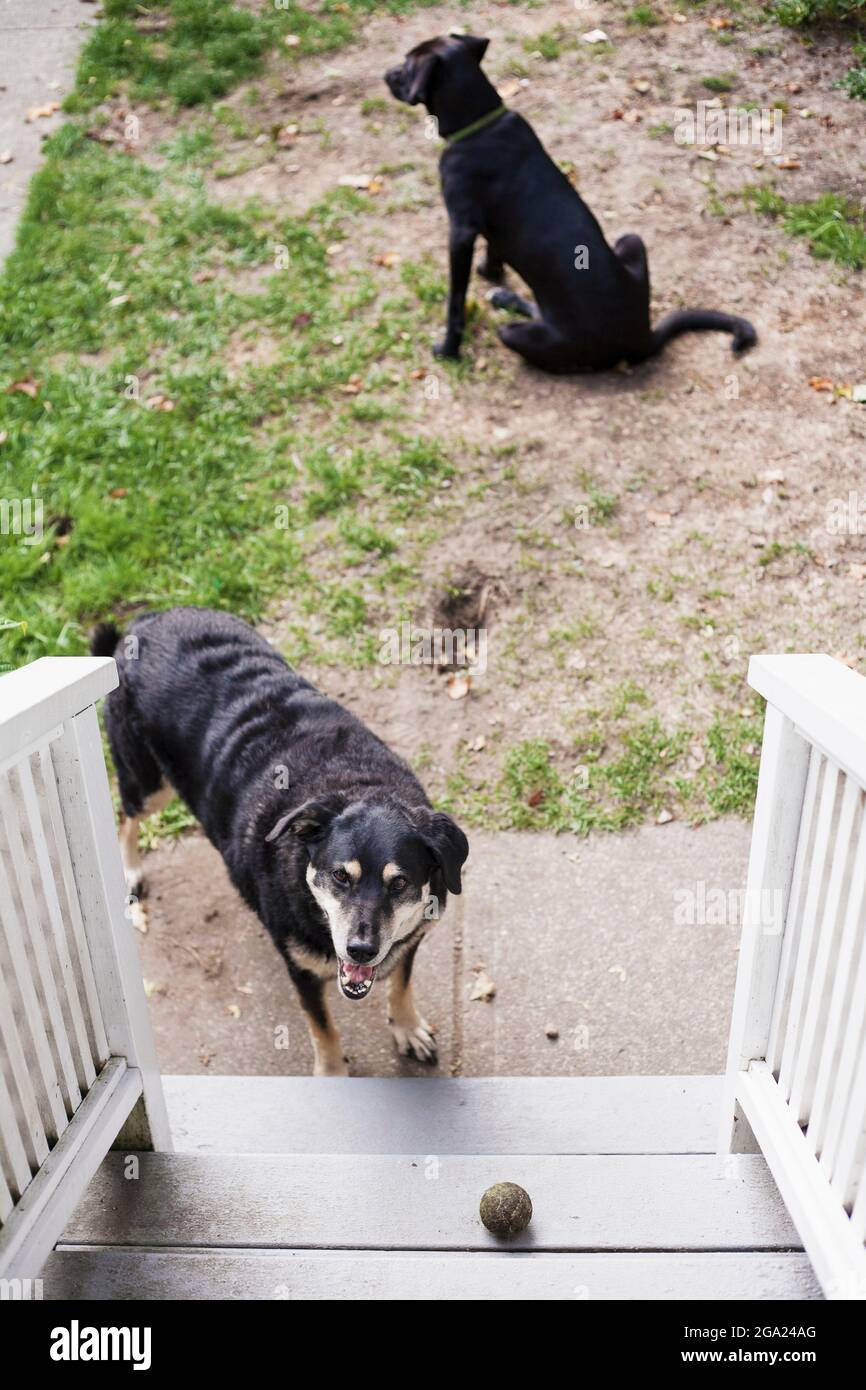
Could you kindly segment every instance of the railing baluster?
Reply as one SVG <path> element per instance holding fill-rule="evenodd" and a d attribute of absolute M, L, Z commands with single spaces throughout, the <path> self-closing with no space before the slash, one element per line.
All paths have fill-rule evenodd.
<path fill-rule="evenodd" d="M 864 1144 L 866 1140 L 866 1032 L 861 1039 L 849 1098 L 847 1103 L 831 1185 L 846 1208 L 850 1208 L 855 1198 L 864 1163 Z"/>
<path fill-rule="evenodd" d="M 834 851 L 830 868 L 830 876 L 819 924 L 814 962 L 810 971 L 800 1046 L 792 1077 L 790 1104 L 800 1124 L 809 1119 L 822 1037 L 820 1025 L 825 1023 L 828 1004 L 829 974 L 835 950 L 838 954 L 840 902 L 847 869 L 854 822 L 861 791 L 852 778 L 844 778 L 842 802 L 834 837 Z"/>
<path fill-rule="evenodd" d="M 855 1061 L 855 1050 L 866 1016 L 866 932 L 864 928 L 864 895 L 866 891 L 866 809 L 861 807 L 861 816 L 837 962 L 807 1134 L 810 1144 L 828 1173 L 832 1173 L 845 1104 L 850 1089 Z"/>
<path fill-rule="evenodd" d="M 21 1117 L 21 1136 L 26 1152 L 28 1162 L 34 1171 L 45 1159 L 49 1151 L 49 1144 L 28 1061 L 20 1034 L 12 1001 L 3 971 L 9 967 L 5 961 L 0 964 L 0 1033 L 9 1070 L 9 1078 L 14 1088 Z"/>
<path fill-rule="evenodd" d="M 77 1076 L 80 1092 L 85 1093 L 93 1083 L 96 1075 L 66 936 L 63 919 L 35 786 L 29 762 L 19 765 L 18 773 L 37 866 L 41 880 L 42 896 L 45 904 L 58 965 L 59 982 L 62 986 L 61 1006 L 65 1002 L 77 1048 Z M 68 1028 L 63 1020 L 64 1038 L 68 1038 Z"/>
<path fill-rule="evenodd" d="M 38 1076 L 42 1084 L 40 1115 L 49 1144 L 54 1143 L 66 1127 L 67 1116 L 40 1003 L 35 988 L 22 930 L 12 893 L 12 887 L 5 868 L 4 855 L 0 852 L 0 911 L 11 968 L 28 1033 Z M 0 824 L 4 823 L 3 808 L 3 784 L 7 779 L 0 779 Z"/>
<path fill-rule="evenodd" d="M 77 967 L 87 1005 L 87 1024 L 91 1053 L 97 1067 L 101 1067 L 110 1055 L 92 962 L 86 939 L 81 910 L 59 799 L 55 771 L 50 745 L 41 751 L 42 778 L 64 891 L 64 912 L 68 920 L 74 949 L 74 963 Z"/>
<path fill-rule="evenodd" d="M 825 761 L 816 748 L 809 749 L 809 764 L 787 914 L 785 922 L 778 975 L 772 1011 L 767 1052 L 767 1060 L 774 1074 L 778 1075 L 790 1000 L 796 955 L 802 921 L 803 902 L 808 884 L 808 868 L 813 848 L 817 801 Z"/>
<path fill-rule="evenodd" d="M 814 849 L 810 860 L 807 892 L 796 958 L 790 1004 L 778 1080 L 780 1089 L 787 1100 L 790 1096 L 792 1079 L 801 1044 L 806 997 L 811 974 L 819 906 L 829 865 L 831 849 L 831 830 L 839 778 L 838 768 L 832 762 L 825 765 L 816 828 Z"/>
<path fill-rule="evenodd" d="M 34 1171 L 28 1159 L 21 1133 L 19 1119 L 2 1069 L 0 1069 L 0 1151 L 2 1158 L 0 1165 L 0 1173 L 8 1183 L 14 1187 L 17 1196 L 21 1195 L 28 1185 Z"/>
<path fill-rule="evenodd" d="M 81 1094 L 46 944 L 45 933 L 31 875 L 31 857 L 24 845 L 21 826 L 12 797 L 11 776 L 0 781 L 0 805 L 5 820 L 6 832 L 29 940 L 30 951 L 35 962 L 37 977 L 54 1053 L 58 1060 L 60 1075 L 64 1084 L 69 1117 L 81 1102 Z M 21 797 L 20 768 L 18 794 Z"/>

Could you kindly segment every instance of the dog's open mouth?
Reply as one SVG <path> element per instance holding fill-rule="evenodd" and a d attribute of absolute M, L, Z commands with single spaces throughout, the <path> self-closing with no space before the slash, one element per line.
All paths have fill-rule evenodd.
<path fill-rule="evenodd" d="M 345 998 L 352 1000 L 357 1000 L 366 996 L 372 987 L 376 971 L 376 966 L 360 965 L 345 961 L 340 958 L 338 962 L 338 979 L 339 987 Z"/>

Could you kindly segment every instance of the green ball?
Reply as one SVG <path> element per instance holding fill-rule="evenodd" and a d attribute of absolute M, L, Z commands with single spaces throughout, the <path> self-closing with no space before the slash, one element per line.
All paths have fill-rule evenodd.
<path fill-rule="evenodd" d="M 528 1193 L 519 1185 L 509 1182 L 501 1182 L 493 1185 L 482 1196 L 479 1209 L 481 1219 L 485 1227 L 495 1235 L 510 1236 L 518 1234 L 526 1229 L 532 1219 L 532 1204 Z"/>

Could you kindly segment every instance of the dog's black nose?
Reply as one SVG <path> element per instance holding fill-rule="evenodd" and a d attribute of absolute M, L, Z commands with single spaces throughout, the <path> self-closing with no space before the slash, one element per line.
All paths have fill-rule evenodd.
<path fill-rule="evenodd" d="M 357 964 L 367 964 L 374 958 L 379 948 L 361 936 L 357 936 L 350 939 L 347 943 L 347 953 L 351 961 Z"/>

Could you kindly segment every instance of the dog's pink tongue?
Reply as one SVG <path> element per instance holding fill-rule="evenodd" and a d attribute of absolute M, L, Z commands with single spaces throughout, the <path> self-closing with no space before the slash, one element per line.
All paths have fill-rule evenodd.
<path fill-rule="evenodd" d="M 366 965 L 360 965 L 345 961 L 343 961 L 343 970 L 350 983 L 355 984 L 360 984 L 369 981 L 374 976 L 374 967 Z"/>

